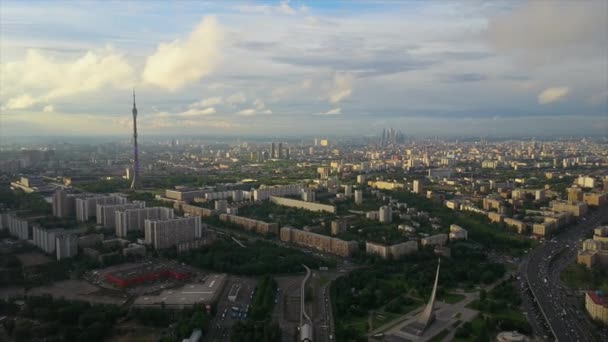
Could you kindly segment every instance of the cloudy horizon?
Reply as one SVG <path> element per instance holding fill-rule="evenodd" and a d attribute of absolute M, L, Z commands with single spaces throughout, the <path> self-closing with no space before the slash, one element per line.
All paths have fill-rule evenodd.
<path fill-rule="evenodd" d="M 101 135 L 128 135 L 131 130 L 131 89 L 136 88 L 141 135 L 175 134 L 252 135 L 363 135 L 389 127 L 401 129 L 406 135 L 459 135 L 498 136 L 521 135 L 607 135 L 608 126 L 608 2 L 590 1 L 475 1 L 391 2 L 373 1 L 341 2 L 306 1 L 154 2 L 31 2 L 3 1 L 0 5 L 0 135 L 83 135 L 83 131 Z"/>

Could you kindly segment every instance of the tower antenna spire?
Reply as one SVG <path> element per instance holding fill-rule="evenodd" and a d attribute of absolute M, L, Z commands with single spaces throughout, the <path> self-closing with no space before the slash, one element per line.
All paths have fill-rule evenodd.
<path fill-rule="evenodd" d="M 138 111 L 136 107 L 135 95 L 135 91 L 133 87 L 133 107 L 132 111 L 133 119 L 133 149 L 134 153 L 133 166 L 133 176 L 131 185 L 131 189 L 135 190 L 140 187 L 139 163 L 138 154 L 138 142 L 137 137 L 138 139 L 137 128 L 137 117 Z"/>

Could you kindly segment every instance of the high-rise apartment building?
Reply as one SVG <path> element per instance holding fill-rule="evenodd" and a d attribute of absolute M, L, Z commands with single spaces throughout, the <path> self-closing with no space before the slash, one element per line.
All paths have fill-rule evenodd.
<path fill-rule="evenodd" d="M 116 224 L 116 212 L 129 209 L 145 208 L 145 201 L 135 201 L 131 203 L 108 205 L 97 204 L 96 208 L 96 214 L 97 224 L 103 225 L 104 228 L 115 228 Z"/>
<path fill-rule="evenodd" d="M 413 192 L 417 194 L 422 194 L 423 192 L 423 184 L 421 180 L 414 180 L 412 186 L 412 192 Z"/>
<path fill-rule="evenodd" d="M 363 202 L 363 191 L 361 190 L 355 190 L 354 195 L 354 200 L 356 205 L 361 205 Z"/>
<path fill-rule="evenodd" d="M 392 222 L 392 210 L 390 206 L 383 206 L 379 208 L 379 221 L 382 223 L 388 223 Z"/>
<path fill-rule="evenodd" d="M 76 215 L 75 214 L 75 196 L 68 194 L 65 190 L 61 189 L 56 190 L 52 197 L 52 204 L 53 216 L 62 218 Z"/>
<path fill-rule="evenodd" d="M 139 231 L 144 232 L 146 220 L 165 220 L 174 218 L 174 211 L 172 208 L 160 207 L 150 207 L 152 208 L 129 209 L 116 212 L 115 217 L 116 235 L 119 237 L 126 237 L 130 231 Z"/>
<path fill-rule="evenodd" d="M 63 232 L 56 235 L 55 240 L 56 252 L 56 256 L 57 260 L 59 260 L 76 256 L 78 251 L 78 239 L 75 234 L 71 234 L 67 232 Z"/>
<path fill-rule="evenodd" d="M 90 197 L 76 198 L 76 217 L 78 221 L 83 222 L 87 221 L 92 217 L 96 216 L 96 208 L 98 204 L 107 205 L 119 204 L 123 204 L 127 203 L 127 198 L 122 196 L 116 195 L 101 196 L 99 195 L 93 195 Z"/>
<path fill-rule="evenodd" d="M 202 237 L 203 229 L 200 216 L 192 216 L 190 217 L 185 217 L 162 220 L 145 220 L 145 241 L 156 249 L 164 249 L 172 247 L 180 243 L 194 240 Z"/>

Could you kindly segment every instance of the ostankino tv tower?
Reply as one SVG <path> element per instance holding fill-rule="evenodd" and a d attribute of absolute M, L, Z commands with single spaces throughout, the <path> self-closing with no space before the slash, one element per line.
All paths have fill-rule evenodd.
<path fill-rule="evenodd" d="M 137 127 L 137 116 L 138 112 L 136 107 L 135 98 L 135 93 L 133 89 L 133 106 L 132 110 L 133 120 L 133 142 L 134 152 L 133 173 L 131 186 L 130 188 L 134 190 L 138 189 L 140 187 L 139 164 L 138 156 Z"/>

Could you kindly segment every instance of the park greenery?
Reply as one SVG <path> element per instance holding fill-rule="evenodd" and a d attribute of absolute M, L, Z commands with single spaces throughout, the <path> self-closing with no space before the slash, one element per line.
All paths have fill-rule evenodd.
<path fill-rule="evenodd" d="M 292 208 L 275 204 L 269 201 L 265 201 L 260 204 L 239 208 L 239 216 L 248 217 L 254 219 L 271 222 L 275 222 L 282 226 L 290 225 L 297 228 L 301 228 L 305 226 L 312 226 L 317 225 L 321 222 L 335 218 L 334 214 L 319 212 L 314 212 L 297 208 Z"/>
<path fill-rule="evenodd" d="M 308 265 L 312 268 L 317 268 L 321 266 L 334 266 L 332 262 L 309 255 L 298 250 L 284 247 L 268 242 L 258 240 L 246 243 L 244 248 L 230 240 L 219 239 L 210 245 L 177 256 L 179 261 L 200 268 L 229 273 L 249 275 L 257 275 L 287 273 L 297 273 L 302 272 L 302 264 Z"/>
<path fill-rule="evenodd" d="M 205 334 L 212 318 L 201 305 L 195 305 L 179 310 L 171 310 L 162 306 L 158 308 L 133 308 L 129 313 L 128 317 L 133 319 L 142 325 L 159 328 L 170 328 L 168 332 L 159 341 L 166 342 L 181 341 L 191 335 L 192 331 L 196 329 L 201 329 Z"/>
<path fill-rule="evenodd" d="M 275 298 L 277 294 L 277 283 L 271 276 L 266 275 L 259 281 L 251 303 L 248 319 L 245 321 L 240 321 L 234 326 L 231 338 L 231 342 L 242 342 L 257 341 L 261 342 L 272 341 L 281 341 L 281 334 L 280 329 L 277 324 L 271 321 L 271 315 L 274 305 Z"/>
<path fill-rule="evenodd" d="M 25 210 L 34 215 L 50 215 L 52 211 L 50 203 L 47 203 L 43 196 L 37 193 L 27 193 L 19 190 L 13 191 L 7 186 L 9 185 L 0 184 L 0 208 L 4 207 L 8 209 L 17 210 Z"/>
<path fill-rule="evenodd" d="M 600 268 L 589 269 L 584 265 L 576 263 L 572 263 L 561 273 L 561 278 L 567 286 L 574 289 L 589 290 L 601 290 L 608 294 L 608 271 Z"/>
<path fill-rule="evenodd" d="M 352 271 L 333 282 L 331 288 L 332 302 L 336 325 L 336 337 L 340 340 L 365 340 L 364 336 L 368 329 L 367 318 L 370 311 L 401 312 L 400 308 L 411 309 L 412 300 L 420 304 L 428 300 L 432 286 L 437 265 L 437 259 L 433 257 L 433 250 L 423 249 L 418 253 L 399 261 L 383 261 L 379 259 L 367 259 L 364 267 Z M 472 290 L 478 284 L 490 284 L 503 276 L 506 271 L 504 265 L 490 262 L 481 250 L 473 248 L 467 244 L 455 244 L 452 248 L 452 258 L 442 260 L 441 269 L 450 271 L 440 272 L 438 297 L 448 297 L 448 289 L 459 287 Z"/>
<path fill-rule="evenodd" d="M 94 304 L 77 301 L 69 301 L 62 299 L 54 299 L 50 296 L 38 296 L 36 297 L 27 297 L 23 300 L 24 304 L 21 308 L 12 301 L 0 301 L 0 314 L 15 317 L 4 322 L 5 329 L 12 337 L 16 341 L 46 340 L 69 341 L 102 341 L 106 338 L 117 319 L 125 315 L 124 309 L 117 306 Z"/>
<path fill-rule="evenodd" d="M 127 179 L 119 178 L 113 178 L 109 179 L 101 179 L 91 182 L 84 183 L 77 186 L 79 190 L 87 192 L 100 193 L 108 193 L 119 192 L 129 188 L 131 182 Z"/>
<path fill-rule="evenodd" d="M 200 329 L 205 332 L 209 324 L 211 317 L 202 306 L 197 305 L 179 310 L 170 310 L 163 307 L 159 308 L 135 308 L 129 311 L 119 306 L 112 305 L 98 304 L 54 298 L 48 295 L 41 296 L 30 296 L 23 299 L 24 304 L 20 307 L 15 300 L 0 300 L 0 315 L 11 317 L 4 321 L 4 328 L 15 341 L 45 340 L 50 341 L 103 341 L 109 339 L 113 326 L 120 320 L 133 320 L 142 325 L 166 329 L 164 335 L 158 340 L 165 342 L 181 341 L 189 336 L 194 329 Z"/>
<path fill-rule="evenodd" d="M 525 317 L 521 313 L 520 307 L 521 303 L 521 298 L 518 291 L 513 285 L 513 280 L 508 280 L 499 284 L 490 291 L 480 290 L 479 299 L 469 304 L 469 307 L 477 310 L 481 313 L 471 322 L 464 323 L 457 331 L 455 336 L 457 341 L 489 341 L 490 337 L 501 331 L 517 331 L 521 333 L 528 334 L 532 332 L 531 328 Z"/>
<path fill-rule="evenodd" d="M 249 314 L 250 319 L 259 321 L 268 319 L 274 306 L 274 301 L 276 296 L 277 282 L 270 276 L 266 274 L 258 283 L 255 294 L 253 296 Z"/>
<path fill-rule="evenodd" d="M 532 247 L 532 242 L 525 237 L 514 234 L 502 225 L 495 223 L 491 223 L 484 215 L 471 212 L 466 212 L 454 211 L 425 197 L 412 193 L 400 191 L 390 192 L 393 199 L 397 199 L 400 202 L 406 203 L 410 207 L 414 207 L 418 209 L 429 213 L 431 216 L 439 218 L 444 226 L 448 226 L 452 224 L 456 224 L 466 229 L 468 232 L 469 239 L 481 244 L 487 248 L 500 251 L 511 254 L 521 254 L 523 251 Z"/>

